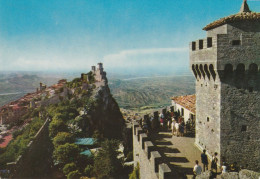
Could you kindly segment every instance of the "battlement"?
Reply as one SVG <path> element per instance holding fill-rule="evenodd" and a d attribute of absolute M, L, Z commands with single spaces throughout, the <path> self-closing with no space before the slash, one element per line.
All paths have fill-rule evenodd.
<path fill-rule="evenodd" d="M 253 31 L 231 24 L 226 24 L 219 27 L 212 29 L 207 32 L 207 38 L 194 41 L 189 43 L 190 51 L 190 66 L 193 71 L 192 65 L 200 65 L 201 64 L 209 66 L 211 63 L 216 71 L 224 70 L 226 65 L 229 64 L 236 66 L 242 63 L 248 68 L 251 64 L 255 64 L 260 65 L 260 60 L 259 62 L 260 54 L 259 55 L 260 47 L 260 30 L 251 29 Z M 200 76 L 199 72 L 200 73 L 204 73 L 200 71 L 196 74 Z"/>
<path fill-rule="evenodd" d="M 206 50 L 211 50 L 213 46 L 214 47 L 217 47 L 217 41 L 216 37 L 208 37 L 204 39 L 195 40 L 197 41 L 190 42 L 190 49 L 193 53 L 193 51 L 205 50 L 208 49 Z"/>
<path fill-rule="evenodd" d="M 137 161 L 140 165 L 140 178 L 143 179 L 147 178 L 152 179 L 166 179 L 170 178 L 171 171 L 168 165 L 164 164 L 161 157 L 160 153 L 156 150 L 156 146 L 155 146 L 141 127 L 139 123 L 137 122 L 133 122 L 133 128 L 132 126 L 133 132 L 133 140 L 134 156 L 135 166 L 137 163 Z"/>

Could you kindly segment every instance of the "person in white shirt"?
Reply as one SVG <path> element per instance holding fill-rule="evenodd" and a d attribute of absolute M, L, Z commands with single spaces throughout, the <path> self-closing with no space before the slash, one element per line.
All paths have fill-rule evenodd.
<path fill-rule="evenodd" d="M 177 138 L 179 135 L 179 123 L 176 122 L 175 124 L 176 134 Z"/>
<path fill-rule="evenodd" d="M 172 120 L 172 125 L 171 123 L 172 127 L 172 135 L 175 135 L 176 130 L 175 126 L 176 122 L 174 118 Z"/>
<path fill-rule="evenodd" d="M 223 173 L 227 173 L 227 167 L 225 162 L 223 162 L 223 164 L 221 168 L 222 172 Z"/>
<path fill-rule="evenodd" d="M 195 179 L 197 175 L 200 175 L 202 171 L 202 167 L 199 165 L 197 164 L 199 163 L 197 159 L 195 162 L 196 164 L 193 169 L 193 174 L 194 172 L 193 178 Z"/>

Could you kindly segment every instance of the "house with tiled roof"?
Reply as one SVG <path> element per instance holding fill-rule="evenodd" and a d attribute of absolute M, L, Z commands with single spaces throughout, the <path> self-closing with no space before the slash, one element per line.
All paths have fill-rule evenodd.
<path fill-rule="evenodd" d="M 174 109 L 174 111 L 179 112 L 182 117 L 183 117 L 185 122 L 188 121 L 189 117 L 193 122 L 195 120 L 196 108 L 195 104 L 196 102 L 196 96 L 194 95 L 187 95 L 185 96 L 179 96 L 173 97 L 171 98 L 172 102 L 172 106 Z"/>

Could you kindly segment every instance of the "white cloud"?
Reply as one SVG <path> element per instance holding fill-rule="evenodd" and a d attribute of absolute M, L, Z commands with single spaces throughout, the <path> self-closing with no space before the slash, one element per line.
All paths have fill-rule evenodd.
<path fill-rule="evenodd" d="M 179 52 L 187 52 L 188 50 L 188 48 L 150 48 L 148 49 L 141 49 L 125 50 L 118 52 L 120 53 L 106 55 L 104 58 L 104 60 L 116 59 L 120 59 L 125 58 L 128 56 L 135 55 L 154 54 L 170 53 Z"/>
<path fill-rule="evenodd" d="M 110 68 L 117 67 L 144 67 L 142 68 L 149 67 L 164 66 L 171 65 L 175 63 L 180 62 L 181 64 L 185 64 L 182 61 L 186 59 L 188 52 L 188 48 L 184 48 L 180 47 L 182 48 L 157 48 L 139 49 L 123 50 L 117 53 L 111 54 L 104 56 L 104 61 L 103 61 L 106 67 Z"/>

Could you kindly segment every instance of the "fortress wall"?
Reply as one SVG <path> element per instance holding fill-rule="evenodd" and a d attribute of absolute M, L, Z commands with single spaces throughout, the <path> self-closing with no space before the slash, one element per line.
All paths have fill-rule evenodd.
<path fill-rule="evenodd" d="M 238 89 L 232 82 L 233 77 L 231 80 L 222 83 L 222 93 L 226 95 L 221 98 L 222 113 L 221 111 L 221 157 L 225 159 L 229 163 L 237 162 L 248 169 L 256 171 L 260 171 L 260 144 L 259 140 L 260 136 L 259 128 L 260 124 L 260 94 L 259 85 L 251 92 L 245 88 Z M 256 84 L 260 84 L 260 74 L 258 74 L 258 80 Z M 231 104 L 237 104 L 235 105 L 229 105 Z M 246 87 L 248 85 L 243 85 Z"/>
<path fill-rule="evenodd" d="M 260 175 L 260 173 L 258 173 L 253 171 L 242 169 L 244 170 L 242 170 L 238 172 L 230 172 L 221 174 L 220 177 L 222 179 L 259 179 Z M 211 172 L 209 171 L 205 171 L 207 172 L 204 172 L 200 175 L 197 176 L 196 179 L 207 179 L 211 178 Z"/>
<path fill-rule="evenodd" d="M 11 176 L 10 178 L 32 177 L 40 177 L 37 175 L 42 174 L 41 177 L 47 177 L 44 175 L 48 175 L 51 165 L 51 160 L 49 160 L 48 156 L 51 156 L 52 150 L 52 146 L 51 142 L 49 139 L 48 127 L 51 120 L 47 119 L 46 120 L 42 126 L 34 137 L 34 139 L 26 146 L 29 147 L 25 150 L 24 154 L 19 156 L 15 162 L 12 162 L 7 164 L 10 171 Z"/>
<path fill-rule="evenodd" d="M 167 165 L 166 164 L 162 164 L 162 158 L 158 151 L 156 151 L 156 149 L 152 142 L 150 141 L 149 140 L 148 136 L 144 132 L 142 128 L 140 127 L 138 122 L 134 122 L 133 125 L 133 154 L 134 158 L 135 166 L 139 163 L 140 169 L 140 178 L 143 179 L 166 179 L 170 177 L 171 171 Z"/>

